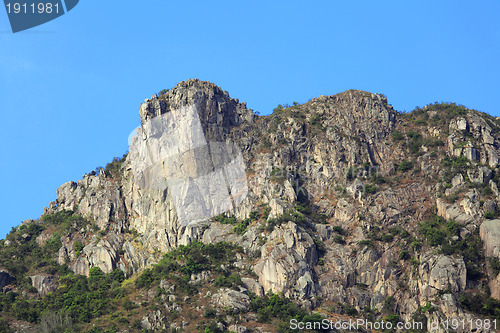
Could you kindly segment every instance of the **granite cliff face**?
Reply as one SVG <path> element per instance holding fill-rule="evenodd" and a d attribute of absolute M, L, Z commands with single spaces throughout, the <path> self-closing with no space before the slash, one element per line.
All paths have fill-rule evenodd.
<path fill-rule="evenodd" d="M 181 225 L 171 188 L 160 180 L 148 178 L 150 186 L 141 186 L 133 167 L 147 158 L 131 148 L 114 173 L 92 172 L 77 182 L 64 183 L 57 191 L 57 200 L 46 208 L 45 215 L 71 210 L 92 220 L 92 224 L 67 237 L 62 235 L 62 246 L 58 251 L 58 262 L 67 264 L 75 273 L 87 275 L 92 267 L 98 267 L 107 274 L 117 268 L 130 276 L 159 261 L 163 253 L 195 241 L 206 243 L 229 242 L 241 245 L 245 252 L 234 265 L 253 273 L 252 277 L 243 278 L 244 290 L 223 289 L 211 298 L 216 308 L 235 307 L 241 314 L 248 310 L 248 290 L 260 296 L 269 290 L 297 300 L 308 310 L 329 309 L 326 314 L 374 314 L 382 317 L 384 312 L 397 314 L 401 320 L 457 318 L 472 319 L 490 315 L 475 312 L 466 299 L 469 294 L 482 294 L 487 285 L 493 298 L 500 299 L 500 279 L 493 263 L 500 257 L 500 220 L 495 219 L 499 197 L 498 186 L 498 121 L 493 117 L 454 105 L 434 104 L 407 114 L 396 113 L 383 95 L 351 90 L 332 96 L 321 96 L 301 105 L 278 107 L 271 116 L 259 116 L 214 84 L 195 80 L 188 80 L 161 94 L 145 100 L 139 111 L 142 129 L 152 120 L 184 107 L 196 105 L 197 114 L 206 142 L 230 143 L 241 150 L 249 192 L 225 216 L 234 215 L 239 227 L 224 222 L 224 217 Z M 38 276 L 31 280 L 42 295 L 57 288 L 52 277 Z M 162 311 L 144 317 L 143 328 L 161 329 Z M 184 165 L 199 165 L 196 155 L 182 156 Z M 246 332 L 247 327 L 234 324 L 231 330 Z M 47 239 L 48 230 L 37 237 L 40 243 Z M 76 243 L 84 245 L 79 251 Z"/>

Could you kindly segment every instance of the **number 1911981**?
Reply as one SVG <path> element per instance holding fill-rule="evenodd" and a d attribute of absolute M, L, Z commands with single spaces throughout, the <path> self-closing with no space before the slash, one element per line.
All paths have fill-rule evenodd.
<path fill-rule="evenodd" d="M 8 14 L 12 13 L 17 14 L 26 14 L 30 13 L 35 14 L 35 13 L 42 14 L 46 14 L 59 13 L 59 4 L 57 3 L 53 4 L 49 2 L 47 3 L 39 3 L 36 5 L 33 3 L 29 4 L 23 3 L 7 3 L 6 6 Z"/>

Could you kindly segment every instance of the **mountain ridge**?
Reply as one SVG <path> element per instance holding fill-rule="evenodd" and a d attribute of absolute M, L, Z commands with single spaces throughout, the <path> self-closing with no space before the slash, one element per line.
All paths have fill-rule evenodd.
<path fill-rule="evenodd" d="M 257 331 L 261 330 L 286 331 L 282 317 L 274 313 L 265 314 L 253 305 L 272 301 L 264 292 L 284 296 L 283 305 L 292 300 L 308 311 L 320 311 L 329 318 L 343 316 L 410 321 L 415 318 L 427 321 L 448 318 L 496 318 L 500 309 L 500 288 L 498 270 L 500 221 L 496 220 L 500 181 L 498 134 L 498 119 L 455 104 L 432 104 L 405 114 L 395 111 L 383 95 L 351 89 L 333 96 L 320 96 L 300 105 L 278 106 L 270 116 L 259 116 L 215 84 L 194 79 L 185 81 L 146 100 L 140 107 L 141 131 L 153 120 L 170 115 L 176 110 L 196 104 L 196 115 L 207 142 L 234 142 L 241 151 L 249 193 L 235 210 L 203 221 L 181 226 L 171 188 L 157 179 L 149 189 L 141 187 L 133 170 L 141 155 L 130 152 L 122 158 L 116 159 L 104 169 L 84 175 L 78 182 L 67 182 L 57 189 L 57 201 L 50 203 L 39 220 L 27 220 L 1 243 L 6 258 L 1 262 L 4 292 L 22 295 L 5 304 L 7 317 L 41 324 L 45 319 L 42 302 L 72 285 L 63 282 L 68 270 L 88 277 L 89 283 L 97 276 L 109 276 L 109 284 L 119 281 L 134 299 L 123 296 L 115 305 L 138 320 L 118 323 L 102 310 L 82 319 L 70 307 L 62 306 L 63 317 L 83 329 L 90 329 L 90 324 L 116 331 L 178 329 L 189 331 Z M 17 273 L 12 270 L 20 265 L 16 251 L 27 244 L 30 251 L 42 251 L 48 264 Z M 17 298 L 39 309 L 34 319 L 16 311 Z M 181 267 L 191 260 L 190 251 L 205 259 L 198 263 L 205 269 L 184 272 Z M 236 255 L 214 260 L 210 244 L 225 244 L 219 250 Z M 195 299 L 189 288 L 175 291 L 182 284 L 198 286 L 201 299 L 179 302 L 184 298 Z M 151 302 L 157 305 L 135 312 L 131 303 Z M 167 263 L 174 269 L 167 276 L 154 272 Z M 198 165 L 200 161 L 188 156 L 185 165 Z M 27 258 L 37 266 L 39 262 L 29 254 Z M 192 302 L 208 303 L 197 308 Z M 204 316 L 208 308 L 214 315 Z M 188 138 L 189 145 L 199 144 Z"/>

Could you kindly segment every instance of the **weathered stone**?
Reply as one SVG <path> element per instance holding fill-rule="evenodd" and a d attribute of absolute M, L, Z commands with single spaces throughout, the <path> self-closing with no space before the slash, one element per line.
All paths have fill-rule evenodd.
<path fill-rule="evenodd" d="M 492 170 L 487 167 L 478 167 L 477 169 L 473 170 L 468 170 L 467 173 L 468 176 L 471 181 L 477 183 L 483 183 L 488 184 L 492 176 Z"/>
<path fill-rule="evenodd" d="M 229 330 L 230 332 L 239 333 L 245 333 L 249 332 L 247 328 L 245 326 L 239 325 L 231 325 L 229 326 Z"/>
<path fill-rule="evenodd" d="M 267 243 L 273 246 L 263 246 L 262 259 L 253 267 L 259 278 L 259 282 L 265 290 L 271 290 L 274 292 L 284 292 L 287 285 L 295 285 L 299 298 L 306 298 L 310 296 L 314 289 L 313 274 L 311 268 L 317 257 L 316 251 L 316 247 L 311 237 L 306 233 L 301 231 L 297 225 L 292 222 L 276 227 L 270 235 Z"/>
<path fill-rule="evenodd" d="M 491 220 L 486 220 L 481 224 L 480 229 L 480 235 L 483 241 L 485 250 L 485 255 L 488 257 L 495 257 L 500 258 L 500 220 L 496 219 Z"/>
<path fill-rule="evenodd" d="M 248 311 L 248 307 L 250 300 L 249 296 L 245 294 L 231 289 L 224 288 L 219 290 L 219 292 L 214 294 L 211 296 L 214 304 L 223 308 L 228 307 L 235 311 L 244 313 L 244 312 Z"/>
<path fill-rule="evenodd" d="M 258 282 L 251 278 L 246 278 L 244 277 L 241 279 L 245 287 L 249 290 L 254 293 L 258 296 L 263 296 L 264 294 L 265 293 L 263 288 Z"/>
<path fill-rule="evenodd" d="M 166 324 L 165 326 L 166 318 L 166 317 L 162 315 L 161 310 L 156 310 L 158 311 L 154 311 L 143 317 L 141 324 L 142 328 L 144 329 L 156 331 L 157 330 L 166 329 Z"/>
<path fill-rule="evenodd" d="M 420 283 L 420 293 L 425 297 L 434 297 L 440 290 L 443 291 L 449 289 L 453 292 L 460 292 L 465 289 L 467 277 L 467 270 L 464 262 L 462 258 L 458 258 L 442 255 L 436 255 L 427 253 L 421 257 L 421 263 L 419 267 L 419 273 L 421 277 Z"/>
<path fill-rule="evenodd" d="M 37 289 L 39 295 L 43 297 L 44 296 L 51 292 L 53 292 L 57 290 L 58 284 L 58 278 L 54 276 L 36 275 L 32 275 L 34 276 L 30 276 L 32 284 L 32 286 L 36 289 Z"/>
<path fill-rule="evenodd" d="M 458 131 L 467 131 L 469 127 L 466 119 L 461 117 L 458 117 L 452 120 L 451 119 L 449 126 L 450 132 L 457 130 Z"/>
<path fill-rule="evenodd" d="M 453 177 L 451 182 L 453 187 L 461 185 L 464 183 L 464 179 L 461 173 L 460 173 Z"/>

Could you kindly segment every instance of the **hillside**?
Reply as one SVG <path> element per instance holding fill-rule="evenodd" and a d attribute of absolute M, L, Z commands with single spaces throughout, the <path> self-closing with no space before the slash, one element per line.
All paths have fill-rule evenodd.
<path fill-rule="evenodd" d="M 67 182 L 57 189 L 57 199 L 49 204 L 40 218 L 25 221 L 0 242 L 0 332 L 134 332 L 153 331 L 216 332 L 290 332 L 289 319 L 311 321 L 365 318 L 392 323 L 418 321 L 425 325 L 437 320 L 458 319 L 467 325 L 453 328 L 458 332 L 489 332 L 500 317 L 500 216 L 499 119 L 452 103 L 434 103 L 405 114 L 394 110 L 384 95 L 355 90 L 314 98 L 303 104 L 278 106 L 270 116 L 259 116 L 214 84 L 190 79 L 143 102 L 139 111 L 141 124 L 127 154 L 75 181 Z M 450 331 L 441 326 L 436 332 Z"/>

